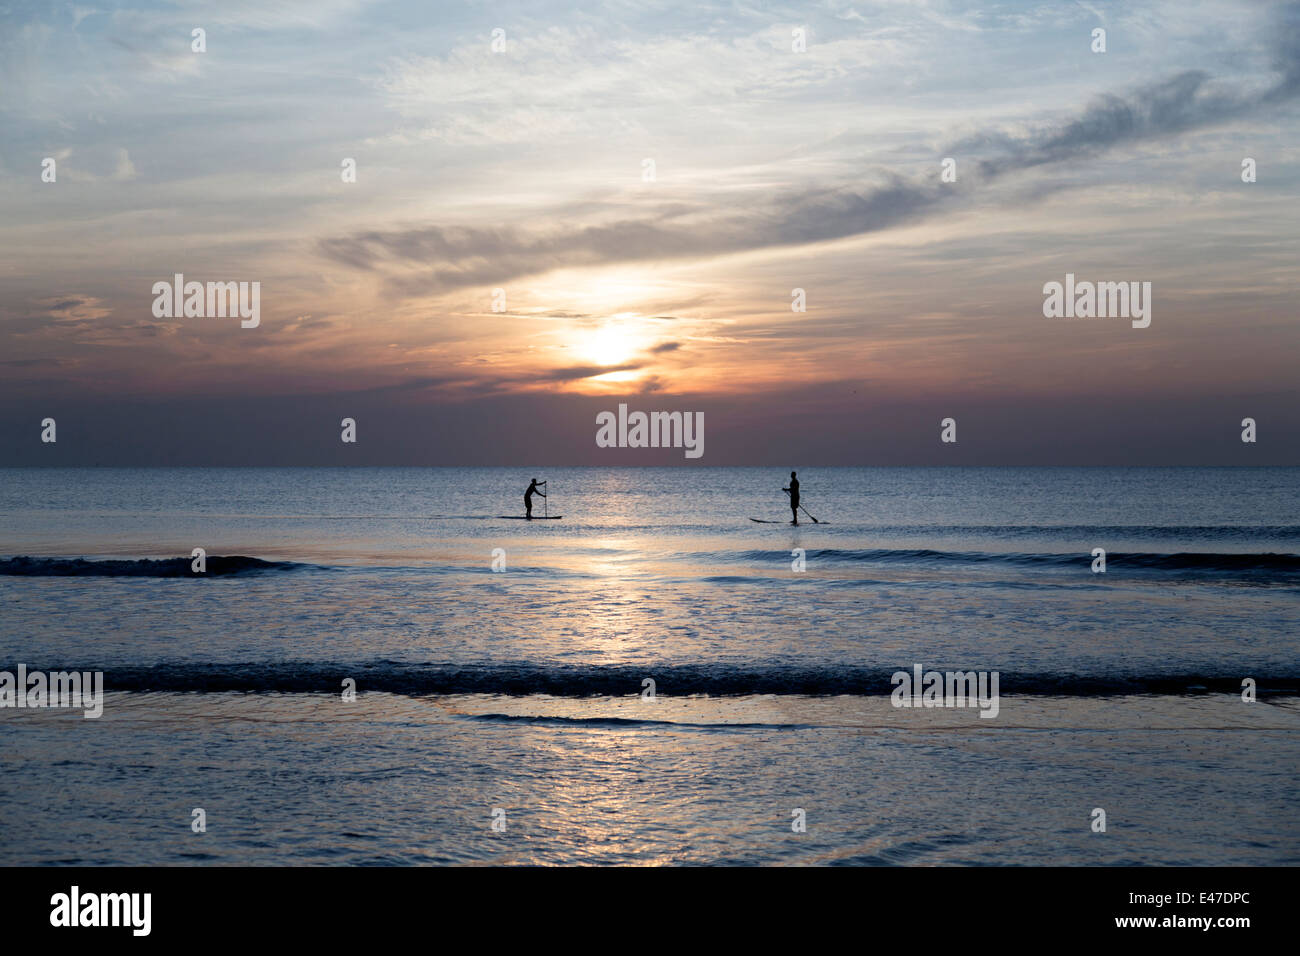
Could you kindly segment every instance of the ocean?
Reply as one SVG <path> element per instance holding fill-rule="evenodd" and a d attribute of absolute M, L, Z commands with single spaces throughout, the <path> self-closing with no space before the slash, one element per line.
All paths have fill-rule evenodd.
<path fill-rule="evenodd" d="M 0 864 L 1286 864 L 1300 861 L 1300 468 L 817 468 L 798 471 L 807 517 L 788 525 L 787 468 L 536 468 L 175 469 L 0 469 L 0 671 L 102 671 L 106 697 L 98 720 L 68 708 L 0 708 Z M 998 707 L 897 707 L 894 674 L 935 671 L 997 673 Z M 529 478 L 547 480 L 549 521 L 519 522 Z M 190 571 L 194 548 L 205 549 L 206 571 Z"/>

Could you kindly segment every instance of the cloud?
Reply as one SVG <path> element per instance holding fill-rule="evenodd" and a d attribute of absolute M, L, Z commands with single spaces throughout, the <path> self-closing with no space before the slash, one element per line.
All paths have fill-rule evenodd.
<path fill-rule="evenodd" d="M 584 365 L 544 370 L 529 374 L 523 378 L 513 377 L 509 380 L 512 384 L 535 383 L 560 383 L 576 381 L 616 372 L 639 370 L 642 366 L 636 362 L 614 366 Z"/>
<path fill-rule="evenodd" d="M 54 322 L 62 325 L 89 326 L 110 315 L 111 311 L 99 297 L 78 293 L 72 293 L 59 296 L 36 300 L 36 304 L 44 316 Z"/>
<path fill-rule="evenodd" d="M 910 179 L 887 173 L 878 174 L 876 185 L 788 189 L 761 202 L 748 202 L 733 193 L 722 193 L 708 206 L 680 204 L 663 211 L 585 225 L 570 225 L 573 210 L 559 207 L 543 218 L 567 225 L 547 229 L 505 226 L 490 228 L 444 225 L 359 233 L 320 241 L 317 249 L 330 260 L 356 269 L 386 273 L 392 290 L 401 295 L 420 295 L 468 286 L 491 285 L 556 269 L 716 256 L 773 247 L 811 245 L 911 225 L 964 202 L 994 179 L 1044 166 L 1089 159 L 1123 146 L 1220 124 L 1293 99 L 1300 88 L 1300 3 L 1278 7 L 1270 36 L 1271 64 L 1281 78 L 1255 89 L 1232 89 L 1200 71 L 1186 71 L 1124 93 L 1101 96 L 1075 116 L 1019 136 L 994 127 L 964 141 L 960 149 L 993 155 L 978 158 L 962 189 L 938 182 L 938 175 Z"/>
<path fill-rule="evenodd" d="M 79 364 L 76 360 L 56 358 L 30 358 L 28 359 L 15 359 L 0 361 L 0 367 L 19 369 L 34 368 L 38 369 L 53 368 L 67 368 L 74 367 Z"/>
<path fill-rule="evenodd" d="M 452 48 L 445 56 L 408 56 L 391 59 L 374 83 L 394 111 L 420 125 L 399 134 L 404 140 L 437 139 L 455 145 L 534 144 L 563 136 L 641 132 L 663 126 L 658 120 L 693 106 L 715 111 L 722 104 L 748 106 L 804 97 L 853 73 L 885 71 L 906 61 L 895 37 L 858 29 L 831 34 L 792 56 L 790 27 L 760 15 L 751 18 L 752 32 L 740 35 L 740 25 L 714 33 L 695 31 L 669 35 L 643 35 L 621 25 L 602 29 L 591 25 L 506 29 L 506 51 L 493 53 L 486 32 Z"/>
<path fill-rule="evenodd" d="M 860 193 L 849 189 L 822 189 L 787 192 L 765 206 L 742 211 L 722 210 L 710 218 L 694 212 L 662 215 L 656 218 L 630 218 L 602 224 L 549 230 L 432 226 L 403 230 L 366 232 L 319 242 L 320 252 L 337 263 L 368 271 L 382 271 L 431 262 L 438 263 L 432 270 L 390 275 L 392 286 L 399 294 L 414 295 L 476 285 L 486 285 L 561 268 L 713 256 L 775 246 L 796 245 L 849 237 L 913 221 L 950 197 L 939 183 L 909 182 L 890 176 L 879 187 Z M 551 217 L 562 221 L 568 218 L 561 209 Z"/>
<path fill-rule="evenodd" d="M 6 310 L 5 320 L 9 335 L 28 342 L 41 341 L 57 342 L 59 346 L 76 345 L 127 345 L 141 340 L 175 336 L 180 323 L 147 318 L 133 319 L 129 308 L 123 318 L 101 297 L 78 292 L 31 300 L 27 308 Z"/>
<path fill-rule="evenodd" d="M 118 151 L 117 161 L 111 178 L 116 181 L 122 181 L 134 179 L 136 175 L 136 170 L 127 149 L 121 147 Z"/>
<path fill-rule="evenodd" d="M 190 37 L 183 35 L 167 43 L 159 42 L 133 43 L 116 36 L 110 37 L 111 43 L 131 55 L 130 62 L 147 72 L 159 75 L 166 79 L 174 79 L 185 76 L 197 76 L 200 70 L 201 54 L 192 53 L 189 42 Z"/>
<path fill-rule="evenodd" d="M 997 144 L 1003 151 L 1002 155 L 979 162 L 981 174 L 991 177 L 1047 164 L 1094 157 L 1117 147 L 1186 132 L 1242 118 L 1260 109 L 1292 99 L 1300 89 L 1300 60 L 1292 47 L 1289 62 L 1279 64 L 1283 71 L 1281 80 L 1260 92 L 1251 93 L 1219 89 L 1203 71 L 1187 71 L 1146 86 L 1128 95 L 1106 95 L 1093 102 L 1079 116 L 1060 125 L 1018 139 L 1004 135 L 987 134 L 964 145 Z"/>

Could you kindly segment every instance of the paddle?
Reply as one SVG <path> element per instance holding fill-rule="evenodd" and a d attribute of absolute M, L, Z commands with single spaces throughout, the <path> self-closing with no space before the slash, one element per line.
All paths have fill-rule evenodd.
<path fill-rule="evenodd" d="M 814 516 L 812 516 L 800 503 L 799 507 L 805 514 L 808 517 L 816 523 L 822 523 Z M 788 495 L 790 494 L 789 489 L 783 488 L 783 489 Z"/>
<path fill-rule="evenodd" d="M 548 492 L 544 497 L 544 514 L 549 518 L 549 497 Z M 539 484 L 543 485 L 547 485 L 547 481 L 544 481 Z"/>

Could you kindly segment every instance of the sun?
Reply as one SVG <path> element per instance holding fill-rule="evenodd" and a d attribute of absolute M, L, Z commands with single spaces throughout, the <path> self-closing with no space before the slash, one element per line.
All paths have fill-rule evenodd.
<path fill-rule="evenodd" d="M 624 363 L 633 357 L 637 348 L 637 343 L 634 337 L 616 325 L 607 324 L 599 329 L 584 342 L 583 349 L 585 355 L 594 363 L 601 366 L 616 366 Z"/>

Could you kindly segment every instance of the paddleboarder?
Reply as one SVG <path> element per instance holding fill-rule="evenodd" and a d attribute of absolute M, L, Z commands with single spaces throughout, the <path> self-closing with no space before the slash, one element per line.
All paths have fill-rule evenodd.
<path fill-rule="evenodd" d="M 790 477 L 790 486 L 782 489 L 789 494 L 793 518 L 792 524 L 798 525 L 798 511 L 800 499 L 799 484 L 796 476 L 796 472 L 792 471 Z"/>
<path fill-rule="evenodd" d="M 532 496 L 535 493 L 545 498 L 547 496 L 538 488 L 539 482 L 534 477 L 524 495 L 524 500 L 526 511 L 526 519 L 532 519 Z M 539 484 L 546 484 L 544 482 Z"/>

